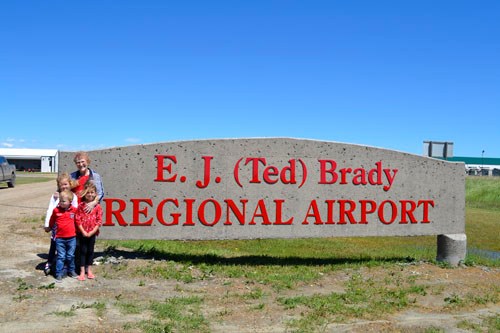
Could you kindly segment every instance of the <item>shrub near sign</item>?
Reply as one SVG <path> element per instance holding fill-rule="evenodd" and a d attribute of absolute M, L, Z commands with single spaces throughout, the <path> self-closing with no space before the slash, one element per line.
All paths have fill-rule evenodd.
<path fill-rule="evenodd" d="M 92 167 L 103 176 L 106 197 L 102 203 L 105 214 L 101 237 L 112 239 L 233 239 L 330 237 L 341 236 L 396 236 L 464 234 L 465 216 L 465 180 L 464 165 L 379 148 L 322 141 L 277 138 L 273 139 L 247 139 L 184 141 L 114 148 L 90 152 Z M 73 153 L 60 153 L 60 171 L 71 170 Z"/>

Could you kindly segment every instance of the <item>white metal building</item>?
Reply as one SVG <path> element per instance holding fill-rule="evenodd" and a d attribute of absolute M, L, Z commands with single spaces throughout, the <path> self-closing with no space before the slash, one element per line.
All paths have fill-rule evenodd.
<path fill-rule="evenodd" d="M 58 172 L 59 152 L 57 149 L 38 149 L 16 148 L 0 148 L 0 154 L 6 157 L 10 164 L 16 164 L 16 170 L 23 171 Z"/>

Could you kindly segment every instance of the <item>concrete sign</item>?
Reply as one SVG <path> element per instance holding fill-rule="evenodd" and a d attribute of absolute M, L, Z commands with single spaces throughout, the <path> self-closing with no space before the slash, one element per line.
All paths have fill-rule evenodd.
<path fill-rule="evenodd" d="M 102 175 L 106 195 L 102 203 L 104 211 L 104 224 L 101 230 L 100 239 L 181 239 L 185 240 L 379 236 L 399 236 L 463 234 L 465 230 L 465 175 L 463 163 L 454 163 L 383 149 L 342 143 L 283 138 L 237 139 L 183 141 L 131 146 L 90 151 L 91 167 Z M 74 172 L 73 152 L 60 152 L 60 171 Z"/>

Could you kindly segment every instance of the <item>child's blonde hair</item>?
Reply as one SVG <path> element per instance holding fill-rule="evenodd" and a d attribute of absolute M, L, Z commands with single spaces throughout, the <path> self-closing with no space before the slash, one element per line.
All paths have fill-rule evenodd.
<path fill-rule="evenodd" d="M 61 198 L 65 198 L 67 199 L 71 202 L 72 202 L 74 194 L 69 190 L 65 190 L 61 192 L 59 196 L 60 200 Z"/>
<path fill-rule="evenodd" d="M 80 193 L 80 197 L 82 198 L 82 201 L 86 201 L 85 195 L 91 190 L 95 190 L 94 191 L 97 195 L 97 188 L 95 184 L 91 181 L 90 180 L 85 183 L 84 188 Z"/>
<path fill-rule="evenodd" d="M 57 191 L 60 192 L 61 192 L 60 187 L 60 183 L 66 180 L 69 182 L 70 186 L 71 189 L 75 187 L 75 185 L 74 181 L 70 176 L 68 173 L 64 172 L 64 173 L 59 174 L 56 180 L 57 186 Z"/>

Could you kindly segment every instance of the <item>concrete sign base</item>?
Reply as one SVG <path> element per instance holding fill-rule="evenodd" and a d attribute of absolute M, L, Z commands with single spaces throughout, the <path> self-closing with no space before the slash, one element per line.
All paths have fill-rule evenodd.
<path fill-rule="evenodd" d="M 438 235 L 437 240 L 437 255 L 436 260 L 440 262 L 444 262 L 452 266 L 458 266 L 459 264 L 464 262 L 466 255 L 466 234 L 461 233 L 461 234 Z"/>

